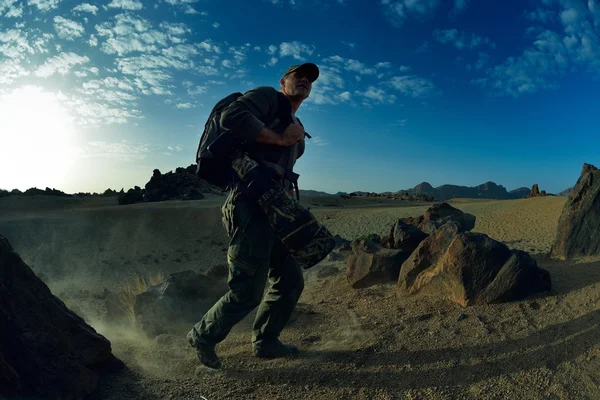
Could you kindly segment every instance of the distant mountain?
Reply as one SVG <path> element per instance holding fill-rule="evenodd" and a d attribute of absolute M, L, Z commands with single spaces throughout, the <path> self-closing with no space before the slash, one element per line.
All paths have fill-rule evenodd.
<path fill-rule="evenodd" d="M 300 193 L 300 197 L 307 196 L 311 197 L 320 196 L 332 196 L 334 195 L 325 192 L 312 190 L 304 190 L 300 189 L 299 191 Z"/>
<path fill-rule="evenodd" d="M 570 188 L 564 190 L 557 194 L 560 196 L 569 196 L 573 191 L 574 187 L 570 187 Z"/>
<path fill-rule="evenodd" d="M 473 198 L 496 199 L 518 199 L 527 197 L 532 189 L 525 187 L 519 188 L 509 191 L 503 186 L 490 181 L 473 187 L 446 184 L 435 188 L 427 182 L 422 182 L 411 189 L 380 193 L 382 195 L 394 195 L 401 194 L 433 196 L 436 201 L 442 201 L 454 198 Z M 337 196 L 350 193 L 340 192 L 333 194 L 320 191 L 308 190 L 300 190 L 300 196 Z M 355 191 L 351 193 L 357 196 L 367 196 L 372 192 Z"/>
<path fill-rule="evenodd" d="M 501 199 L 512 199 L 523 198 L 529 194 L 530 189 L 523 187 L 508 192 L 504 186 L 488 181 L 488 182 L 472 187 L 445 184 L 434 189 L 428 182 L 424 182 L 417 185 L 412 189 L 397 191 L 398 194 L 404 193 L 413 194 L 423 194 L 433 196 L 438 201 L 442 201 L 454 198 L 478 198 Z"/>

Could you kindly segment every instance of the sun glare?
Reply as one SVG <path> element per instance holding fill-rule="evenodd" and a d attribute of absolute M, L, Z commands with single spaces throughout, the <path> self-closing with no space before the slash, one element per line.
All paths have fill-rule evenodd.
<path fill-rule="evenodd" d="M 59 189 L 64 188 L 68 174 L 77 154 L 75 143 L 73 119 L 61 104 L 56 93 L 44 91 L 41 87 L 24 86 L 0 97 L 0 188 L 10 190 L 16 188 L 23 190 L 33 187 L 43 188 L 48 187 Z"/>

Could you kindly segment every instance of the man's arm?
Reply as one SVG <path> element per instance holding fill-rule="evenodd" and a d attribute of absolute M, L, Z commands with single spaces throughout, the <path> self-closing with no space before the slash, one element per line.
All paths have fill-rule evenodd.
<path fill-rule="evenodd" d="M 305 133 L 303 127 L 298 124 L 290 124 L 281 135 L 265 127 L 263 120 L 273 116 L 272 112 L 277 107 L 278 97 L 277 92 L 274 88 L 268 87 L 260 87 L 247 92 L 235 101 L 226 109 L 222 112 L 220 122 L 224 129 L 231 130 L 235 137 L 251 142 L 256 142 L 281 146 L 289 146 L 303 139 Z"/>
<path fill-rule="evenodd" d="M 265 128 L 264 120 L 271 116 L 273 111 L 277 106 L 277 93 L 275 89 L 270 87 L 260 87 L 249 91 L 235 101 L 226 109 L 222 112 L 220 122 L 224 129 L 231 130 L 234 136 L 249 142 L 259 141 L 263 143 L 272 143 L 277 141 L 278 134 Z"/>

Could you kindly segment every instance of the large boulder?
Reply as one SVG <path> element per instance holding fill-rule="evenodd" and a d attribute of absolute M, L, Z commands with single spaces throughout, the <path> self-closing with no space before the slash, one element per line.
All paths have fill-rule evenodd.
<path fill-rule="evenodd" d="M 474 229 L 476 217 L 453 207 L 445 202 L 441 203 L 435 204 L 428 209 L 423 216 L 404 218 L 400 220 L 405 223 L 416 227 L 426 234 L 431 234 L 438 228 L 444 225 L 448 222 L 455 222 L 461 232 L 469 231 Z"/>
<path fill-rule="evenodd" d="M 163 283 L 153 286 L 147 291 L 136 296 L 134 302 L 134 312 L 136 325 L 149 336 L 153 337 L 165 333 L 171 333 L 171 328 L 176 330 L 180 326 L 186 326 L 198 322 L 201 318 L 214 304 L 223 295 L 228 291 L 225 279 L 215 279 L 189 270 L 171 274 Z"/>
<path fill-rule="evenodd" d="M 121 362 L 112 355 L 110 342 L 106 338 L 99 334 L 80 317 L 66 307 L 62 301 L 53 295 L 45 283 L 38 278 L 13 249 L 8 241 L 0 235 L 0 397 L 34 395 L 46 398 L 81 398 L 92 393 L 97 385 L 102 372 L 123 366 Z"/>
<path fill-rule="evenodd" d="M 480 233 L 462 232 L 457 224 L 451 222 L 440 228 L 422 242 L 419 246 L 402 265 L 398 282 L 401 291 L 412 295 L 427 287 L 431 287 L 434 292 L 438 293 L 463 306 L 504 302 L 521 299 L 529 295 L 550 289 L 551 282 L 549 273 L 537 267 L 537 262 L 526 253 L 518 250 L 510 250 L 507 246 Z"/>
<path fill-rule="evenodd" d="M 558 223 L 557 234 L 549 254 L 552 258 L 565 260 L 582 257 L 600 257 L 600 238 L 598 231 L 600 224 L 600 171 L 594 165 L 584 164 L 579 178 L 576 185 L 566 201 L 563 211 Z"/>
<path fill-rule="evenodd" d="M 385 248 L 378 243 L 367 240 L 359 240 L 352 243 L 352 251 L 347 258 L 346 271 L 347 280 L 352 287 L 356 289 L 368 287 L 376 284 L 397 281 L 402 263 L 409 255 L 399 250 Z"/>

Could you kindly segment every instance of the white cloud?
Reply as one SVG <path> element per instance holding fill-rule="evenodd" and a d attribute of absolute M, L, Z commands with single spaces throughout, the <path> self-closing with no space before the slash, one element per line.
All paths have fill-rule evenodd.
<path fill-rule="evenodd" d="M 273 45 L 269 45 L 268 48 L 267 52 L 269 55 L 273 55 L 277 52 L 278 48 L 278 47 Z"/>
<path fill-rule="evenodd" d="M 321 105 L 324 104 L 329 104 L 333 105 L 348 101 L 351 99 L 350 94 L 346 91 L 341 92 L 344 89 L 345 83 L 343 79 L 340 75 L 340 71 L 333 67 L 326 65 L 322 65 L 320 68 L 320 75 L 318 80 L 314 84 L 310 95 L 307 102 Z"/>
<path fill-rule="evenodd" d="M 530 20 L 534 21 L 538 21 L 544 23 L 549 23 L 553 21 L 558 19 L 557 11 L 543 8 L 538 8 L 533 11 L 526 12 L 525 17 Z"/>
<path fill-rule="evenodd" d="M 32 6 L 36 6 L 40 11 L 45 12 L 57 8 L 59 3 L 62 1 L 60 0 L 27 0 L 29 5 Z"/>
<path fill-rule="evenodd" d="M 94 47 L 98 46 L 98 40 L 97 38 L 93 33 L 90 37 L 88 42 L 90 46 Z"/>
<path fill-rule="evenodd" d="M 142 2 L 139 0 L 112 0 L 110 4 L 108 4 L 108 7 L 113 8 L 120 8 L 126 10 L 140 10 L 144 7 L 143 6 Z"/>
<path fill-rule="evenodd" d="M 205 40 L 205 41 L 198 43 L 195 44 L 196 46 L 205 51 L 209 52 L 213 52 L 219 54 L 221 53 L 221 50 L 219 46 L 215 45 L 209 40 Z"/>
<path fill-rule="evenodd" d="M 22 58 L 26 53 L 33 54 L 34 50 L 28 43 L 26 35 L 19 29 L 12 29 L 5 31 L 0 31 L 0 53 L 9 58 Z"/>
<path fill-rule="evenodd" d="M 90 14 L 96 15 L 98 8 L 97 6 L 89 4 L 90 3 L 82 3 L 73 8 L 72 11 L 77 12 L 84 13 L 82 12 L 88 13 L 92 13 Z"/>
<path fill-rule="evenodd" d="M 24 10 L 22 3 L 21 5 L 10 7 L 8 10 L 4 15 L 4 17 L 9 18 L 20 18 L 23 16 Z M 0 10 L 2 6 L 0 4 Z M 0 11 L 0 14 L 2 14 L 2 11 Z M 9 2 L 13 0 L 8 0 Z"/>
<path fill-rule="evenodd" d="M 57 33 L 60 38 L 73 41 L 75 37 L 81 37 L 85 30 L 83 26 L 75 21 L 64 18 L 60 16 L 54 16 L 54 27 Z"/>
<path fill-rule="evenodd" d="M 309 46 L 297 41 L 291 42 L 284 42 L 280 44 L 279 49 L 279 56 L 282 57 L 290 56 L 297 60 L 305 61 L 304 53 L 309 56 L 313 54 L 314 49 Z"/>
<path fill-rule="evenodd" d="M 323 146 L 327 146 L 329 143 L 327 139 L 323 139 L 322 137 L 318 136 L 314 136 L 310 139 L 305 141 L 306 144 L 309 145 L 314 145 L 322 147 Z"/>
<path fill-rule="evenodd" d="M 157 30 L 153 29 L 151 23 L 144 19 L 128 14 L 120 14 L 115 17 L 115 23 L 105 22 L 95 26 L 99 36 L 107 38 L 101 47 L 104 52 L 108 54 L 117 54 L 120 56 L 133 52 L 150 52 L 155 51 L 160 47 L 165 47 L 167 44 L 167 35 Z"/>
<path fill-rule="evenodd" d="M 175 105 L 176 108 L 181 109 L 189 109 L 194 107 L 193 104 L 189 103 L 179 103 Z"/>
<path fill-rule="evenodd" d="M 217 28 L 221 25 L 217 22 L 216 22 L 212 24 L 212 27 L 216 29 Z"/>
<path fill-rule="evenodd" d="M 98 158 L 114 160 L 125 162 L 130 162 L 144 160 L 151 152 L 151 148 L 147 145 L 134 144 L 124 140 L 120 142 L 106 142 L 100 141 L 90 142 L 84 147 L 82 156 L 85 158 Z M 122 120 L 118 112 L 114 113 L 115 121 Z M 111 110 L 101 109 L 102 111 L 106 111 L 110 114 Z M 114 122 L 117 123 L 125 123 L 123 122 Z"/>
<path fill-rule="evenodd" d="M 63 75 L 68 74 L 72 67 L 90 62 L 88 56 L 80 56 L 71 52 L 69 53 L 62 53 L 57 56 L 47 59 L 44 64 L 39 67 L 35 72 L 35 75 L 41 77 L 46 78 L 57 73 Z"/>
<path fill-rule="evenodd" d="M 324 59 L 323 62 L 331 62 L 344 68 L 345 70 L 361 74 L 362 75 L 373 75 L 377 72 L 375 69 L 366 67 L 363 63 L 357 60 L 351 59 L 346 59 L 338 55 L 334 55 Z M 384 65 L 386 67 L 386 63 L 379 63 Z"/>
<path fill-rule="evenodd" d="M 188 87 L 187 89 L 187 93 L 191 96 L 195 96 L 199 94 L 202 94 L 207 92 L 208 88 L 207 86 L 196 86 L 194 87 Z"/>
<path fill-rule="evenodd" d="M 600 76 L 600 11 L 597 2 L 590 0 L 586 2 L 578 2 L 570 0 L 559 0 L 555 2 L 545 1 L 545 5 L 551 7 L 551 12 L 558 16 L 558 21 L 562 26 L 562 33 L 554 30 L 543 30 L 536 37 L 534 42 L 520 55 L 516 57 L 510 57 L 501 64 L 489 69 L 486 77 L 473 80 L 473 83 L 489 90 L 491 95 L 506 95 L 516 97 L 529 93 L 558 88 L 561 77 L 570 72 L 581 70 L 593 72 Z M 537 19 L 546 18 L 537 13 Z"/>
<path fill-rule="evenodd" d="M 191 32 L 191 29 L 184 23 L 173 23 L 164 21 L 159 24 L 159 27 L 163 29 L 167 34 L 175 36 L 181 36 Z"/>
<path fill-rule="evenodd" d="M 348 47 L 352 49 L 356 46 L 356 43 L 347 42 L 343 41 L 341 41 L 341 43 Z"/>
<path fill-rule="evenodd" d="M 409 72 L 413 69 L 409 66 L 401 66 L 397 69 L 401 72 Z"/>
<path fill-rule="evenodd" d="M 4 13 L 5 11 L 10 9 L 13 5 L 13 4 L 17 2 L 19 0 L 0 0 L 0 14 Z"/>
<path fill-rule="evenodd" d="M 380 62 L 375 65 L 375 68 L 379 69 L 380 68 L 389 68 L 391 67 L 391 63 L 389 62 Z"/>
<path fill-rule="evenodd" d="M 197 72 L 204 75 L 219 75 L 219 71 L 213 67 L 211 66 L 200 66 L 196 68 L 196 70 Z"/>
<path fill-rule="evenodd" d="M 369 86 L 367 90 L 363 92 L 359 91 L 354 92 L 356 95 L 361 96 L 368 100 L 367 104 L 375 103 L 376 104 L 391 104 L 395 102 L 396 96 L 388 93 L 384 90 L 380 88 L 377 88 L 373 86 Z"/>
<path fill-rule="evenodd" d="M 470 35 L 464 32 L 459 31 L 455 29 L 451 29 L 447 30 L 436 30 L 432 33 L 434 37 L 439 43 L 446 44 L 450 43 L 459 49 L 473 49 L 481 46 L 486 45 L 492 48 L 496 48 L 496 44 L 488 38 L 473 34 Z"/>
<path fill-rule="evenodd" d="M 195 56 L 199 54 L 198 49 L 194 46 L 190 44 L 179 44 L 181 45 L 172 46 L 161 50 L 161 53 L 167 56 L 181 60 L 185 61 L 189 60 Z"/>
<path fill-rule="evenodd" d="M 198 14 L 202 14 L 196 10 L 191 6 L 189 5 L 185 5 L 184 8 L 184 13 L 187 14 L 193 15 Z"/>
<path fill-rule="evenodd" d="M 19 78 L 25 76 L 29 76 L 29 71 L 20 65 L 20 61 L 16 59 L 8 59 L 0 62 L 0 85 L 10 85 Z"/>
<path fill-rule="evenodd" d="M 465 11 L 467 7 L 470 0 L 454 0 L 454 6 L 452 10 L 451 11 L 450 15 L 455 17 Z"/>
<path fill-rule="evenodd" d="M 340 99 L 342 99 L 344 101 L 350 101 L 351 99 L 351 93 L 347 91 L 345 92 L 340 93 Z"/>
<path fill-rule="evenodd" d="M 407 75 L 403 76 L 397 76 L 392 78 L 388 83 L 390 87 L 400 92 L 401 94 L 415 98 L 426 98 L 434 95 L 438 93 L 438 90 L 430 80 L 413 75 Z"/>
<path fill-rule="evenodd" d="M 199 12 L 192 7 L 191 4 L 195 4 L 198 0 L 165 0 L 166 3 L 170 5 L 175 6 L 181 9 L 185 14 L 189 14 L 193 15 L 198 14 L 203 16 L 207 16 L 208 14 L 207 12 L 203 11 L 204 12 Z"/>
<path fill-rule="evenodd" d="M 442 2 L 439 0 L 381 0 L 381 5 L 386 16 L 394 26 L 402 26 L 406 20 L 414 18 L 421 20 L 431 16 Z"/>

